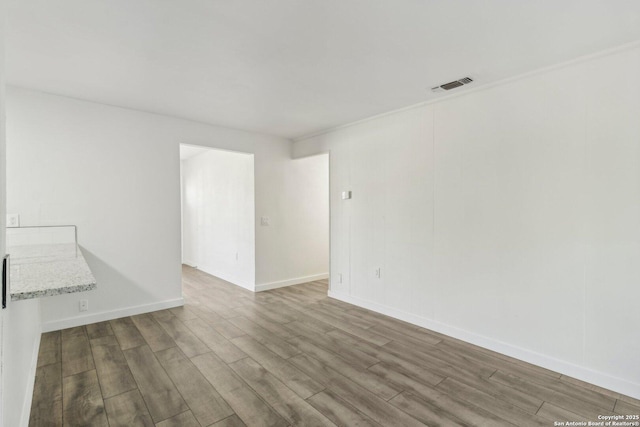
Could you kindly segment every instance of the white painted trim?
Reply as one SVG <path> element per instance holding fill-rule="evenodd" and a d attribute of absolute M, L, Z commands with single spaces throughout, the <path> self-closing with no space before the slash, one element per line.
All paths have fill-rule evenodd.
<path fill-rule="evenodd" d="M 256 285 L 255 292 L 259 292 L 278 288 L 300 284 L 318 280 L 329 279 L 329 273 L 316 274 L 318 275 L 307 276 L 285 280 Z"/>
<path fill-rule="evenodd" d="M 292 138 L 293 143 L 302 141 L 350 127 L 383 117 L 418 108 L 428 105 L 435 104 L 454 98 L 471 94 L 480 91 L 503 85 L 570 66 L 636 48 L 640 46 L 640 39 L 632 42 L 594 53 L 589 54 L 548 66 L 514 76 L 501 79 L 497 81 L 478 85 L 465 88 L 459 92 L 439 96 L 435 98 L 368 117 L 352 122 L 328 128 L 297 137 Z"/>
<path fill-rule="evenodd" d="M 225 281 L 233 285 L 235 285 L 254 292 L 254 283 L 249 283 L 243 282 L 227 275 L 223 273 L 218 272 L 212 269 L 205 265 L 198 267 L 196 266 L 195 268 L 203 272 Z"/>
<path fill-rule="evenodd" d="M 197 268 L 197 263 L 193 262 L 189 260 L 182 260 L 182 264 L 186 265 L 193 268 Z"/>
<path fill-rule="evenodd" d="M 40 344 L 41 338 L 42 330 L 40 327 L 40 331 L 36 334 L 30 367 L 27 376 L 27 385 L 23 402 L 23 405 L 21 413 L 20 424 L 21 427 L 29 427 L 29 422 L 35 381 Z"/>
<path fill-rule="evenodd" d="M 184 305 L 184 298 L 178 298 L 169 300 L 129 307 L 121 309 L 100 312 L 83 316 L 79 316 L 53 321 L 43 323 L 42 328 L 42 332 L 48 332 L 104 321 L 140 314 L 176 307 Z"/>
<path fill-rule="evenodd" d="M 239 281 L 233 282 L 227 279 L 217 276 L 213 275 L 216 277 L 218 277 L 223 280 L 229 283 L 230 284 L 255 292 L 254 286 L 251 284 L 240 282 Z"/>
<path fill-rule="evenodd" d="M 550 370 L 636 398 L 640 399 L 640 384 L 635 383 L 578 365 L 484 336 L 452 326 L 376 303 L 341 293 L 329 290 L 328 296 L 336 299 L 392 317 L 485 348 Z"/>

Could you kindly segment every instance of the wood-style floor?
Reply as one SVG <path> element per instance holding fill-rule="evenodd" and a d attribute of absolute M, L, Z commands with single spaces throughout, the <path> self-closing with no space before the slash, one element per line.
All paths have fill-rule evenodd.
<path fill-rule="evenodd" d="M 553 426 L 555 421 L 598 421 L 598 415 L 640 414 L 640 401 L 560 375 L 382 315 L 328 298 L 325 280 L 255 294 L 194 269 L 185 267 L 183 273 L 186 306 L 43 334 L 42 338 L 30 420 L 30 426 L 195 426 L 417 426 Z"/>

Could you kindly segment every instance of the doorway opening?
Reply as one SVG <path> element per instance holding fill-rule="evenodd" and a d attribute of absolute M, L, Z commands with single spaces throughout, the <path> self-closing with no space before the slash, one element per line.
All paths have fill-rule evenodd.
<path fill-rule="evenodd" d="M 298 249 L 292 258 L 296 260 L 295 265 L 300 271 L 305 273 L 299 276 L 306 276 L 306 281 L 320 286 L 315 289 L 323 289 L 326 295 L 329 285 L 330 259 L 330 159 L 329 152 L 298 158 L 292 160 L 290 172 L 295 179 L 295 188 L 292 192 L 295 196 L 297 209 L 289 214 L 293 222 L 300 225 L 295 232 Z M 296 283 L 304 283 L 303 280 Z"/>
<path fill-rule="evenodd" d="M 254 155 L 252 154 L 180 144 L 180 160 L 182 236 L 182 263 L 239 286 L 253 290 L 255 283 L 255 226 Z"/>

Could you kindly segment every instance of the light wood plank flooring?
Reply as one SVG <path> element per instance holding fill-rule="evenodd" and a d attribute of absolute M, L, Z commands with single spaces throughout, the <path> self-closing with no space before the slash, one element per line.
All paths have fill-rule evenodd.
<path fill-rule="evenodd" d="M 30 426 L 156 426 L 160 427 L 252 426 L 553 426 L 555 421 L 597 421 L 598 415 L 640 414 L 640 401 L 357 307 L 327 297 L 327 281 L 319 281 L 255 294 L 189 267 L 183 267 L 183 278 L 186 306 L 43 334 L 41 342 L 30 420 Z"/>

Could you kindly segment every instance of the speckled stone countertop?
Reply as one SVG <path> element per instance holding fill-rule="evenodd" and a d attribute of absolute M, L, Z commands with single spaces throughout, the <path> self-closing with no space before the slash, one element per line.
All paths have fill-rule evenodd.
<path fill-rule="evenodd" d="M 96 281 L 80 250 L 74 242 L 65 244 L 51 244 L 14 246 L 7 249 L 10 254 L 10 293 L 12 301 L 36 298 L 91 290 L 96 288 Z"/>

